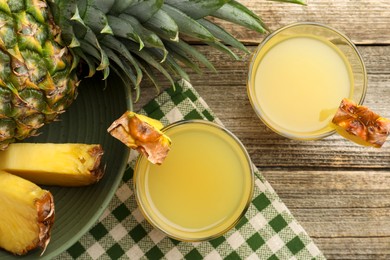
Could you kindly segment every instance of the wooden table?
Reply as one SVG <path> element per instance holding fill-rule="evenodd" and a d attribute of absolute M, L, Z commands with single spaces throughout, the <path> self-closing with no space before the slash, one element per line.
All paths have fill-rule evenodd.
<path fill-rule="evenodd" d="M 247 148 L 254 163 L 271 184 L 287 206 L 313 239 L 328 259 L 390 259 L 390 140 L 380 149 L 360 147 L 336 135 L 317 141 L 306 142 L 289 140 L 274 133 L 261 123 L 251 108 L 246 91 L 246 82 L 248 63 L 250 55 L 244 55 L 241 61 L 234 61 L 228 56 L 206 46 L 198 46 L 200 50 L 212 61 L 219 73 L 208 72 L 205 68 L 202 76 L 189 72 L 192 84 L 226 126 L 238 136 Z M 271 30 L 298 21 L 310 21 L 323 23 L 338 29 L 352 39 L 357 46 L 364 59 L 368 73 L 368 88 L 365 104 L 383 116 L 390 117 L 390 0 L 309 0 L 307 6 L 303 6 L 260 0 L 241 0 L 241 2 L 262 17 Z M 265 36 L 226 23 L 222 24 L 242 40 L 252 52 Z M 136 104 L 136 108 L 142 106 L 155 95 L 155 91 L 149 82 L 145 80 L 141 100 Z"/>

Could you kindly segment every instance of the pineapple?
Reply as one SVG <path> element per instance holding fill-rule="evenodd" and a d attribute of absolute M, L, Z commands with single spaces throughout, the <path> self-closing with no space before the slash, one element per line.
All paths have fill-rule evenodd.
<path fill-rule="evenodd" d="M 50 240 L 51 230 L 54 220 L 55 215 L 53 197 L 50 192 L 42 189 L 33 183 L 24 179 L 0 170 L 0 247 L 16 255 L 22 255 L 33 249 L 40 248 L 44 251 Z"/>
<path fill-rule="evenodd" d="M 342 136 L 358 144 L 366 146 L 370 146 L 378 148 L 382 147 L 390 133 L 390 120 L 382 117 L 375 113 L 365 106 L 361 106 L 350 100 L 345 98 L 342 101 L 332 121 L 332 122 L 336 127 L 336 131 Z"/>
<path fill-rule="evenodd" d="M 5 149 L 9 144 L 36 134 L 41 126 L 58 118 L 77 96 L 77 87 L 82 77 L 93 77 L 97 71 L 101 72 L 103 80 L 108 77 L 110 70 L 120 75 L 130 95 L 135 88 L 135 97 L 128 97 L 132 101 L 136 101 L 140 94 L 140 83 L 145 74 L 159 88 L 154 72 L 159 70 L 172 84 L 179 78 L 189 79 L 181 64 L 198 71 L 196 60 L 213 70 L 213 65 L 200 53 L 185 42 L 182 36 L 194 38 L 238 58 L 226 45 L 234 47 L 240 50 L 247 51 L 241 43 L 222 28 L 212 22 L 208 17 L 214 17 L 232 22 L 262 33 L 266 31 L 261 20 L 243 5 L 233 0 L 111 0 L 12 0 L 0 2 L 0 149 Z M 303 4 L 302 0 L 278 0 Z"/>
<path fill-rule="evenodd" d="M 103 149 L 100 145 L 78 144 L 28 143 L 13 143 L 4 151 L 0 151 L 0 170 L 4 170 L 29 180 L 37 184 L 63 186 L 82 186 L 89 185 L 98 181 L 102 178 L 104 172 L 103 168 L 100 164 L 103 153 Z"/>
<path fill-rule="evenodd" d="M 161 122 L 142 115 L 137 114 L 131 111 L 127 111 L 118 119 L 114 121 L 107 131 L 113 136 L 129 147 L 137 150 L 146 156 L 149 161 L 155 164 L 161 164 L 166 157 L 170 149 L 171 141 L 168 136 L 167 136 L 160 131 L 163 127 Z"/>

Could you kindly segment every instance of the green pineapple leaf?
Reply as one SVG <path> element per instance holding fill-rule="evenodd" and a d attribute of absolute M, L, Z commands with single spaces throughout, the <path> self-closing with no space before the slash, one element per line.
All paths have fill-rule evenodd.
<path fill-rule="evenodd" d="M 103 49 L 114 63 L 119 67 L 121 71 L 125 73 L 127 77 L 136 88 L 140 86 L 137 83 L 136 77 L 132 68 L 125 63 L 122 62 L 122 61 L 115 52 L 108 48 L 104 46 L 103 45 Z"/>
<path fill-rule="evenodd" d="M 306 2 L 306 0 L 273 0 L 271 1 L 281 2 L 292 3 L 304 5 L 308 4 Z"/>
<path fill-rule="evenodd" d="M 164 45 L 160 38 L 153 32 L 149 30 L 142 26 L 140 22 L 135 18 L 128 14 L 122 14 L 118 17 L 130 23 L 141 40 L 145 45 L 147 47 L 160 49 L 164 54 L 162 60 L 163 61 L 165 60 L 168 54 L 167 50 L 166 50 Z"/>
<path fill-rule="evenodd" d="M 173 41 L 178 41 L 179 39 L 179 29 L 176 23 L 167 13 L 160 9 L 154 14 L 155 15 L 143 24 L 146 28 L 147 28 L 155 32 L 161 37 Z"/>
<path fill-rule="evenodd" d="M 218 50 L 227 54 L 233 58 L 233 59 L 238 60 L 240 59 L 233 51 L 226 46 L 220 42 L 216 41 L 217 42 L 207 42 L 208 45 Z"/>
<path fill-rule="evenodd" d="M 70 17 L 73 15 L 77 6 L 77 2 L 75 0 L 71 1 L 59 1 L 54 3 L 54 1 L 53 0 L 49 1 L 48 2 L 51 11 L 52 12 L 55 23 L 60 26 L 63 31 L 63 23 L 65 22 L 69 22 Z"/>
<path fill-rule="evenodd" d="M 128 9 L 124 11 L 126 13 L 131 15 L 135 17 L 142 23 L 144 23 L 153 17 L 160 9 L 164 2 L 164 0 L 147 0 L 149 1 L 145 1 L 139 2 L 139 3 L 132 6 Z"/>
<path fill-rule="evenodd" d="M 118 36 L 127 39 L 129 39 L 135 42 L 139 43 L 139 49 L 140 51 L 144 47 L 144 43 L 134 29 L 131 23 L 121 18 L 110 15 L 107 16 L 107 17 L 109 24 L 113 31 L 115 36 Z"/>
<path fill-rule="evenodd" d="M 75 48 L 80 46 L 74 32 L 71 22 L 68 18 L 67 14 L 70 15 L 76 7 L 76 3 L 70 2 L 72 1 L 66 2 L 61 2 L 54 4 L 50 1 L 48 1 L 55 23 L 60 26 L 62 31 L 61 38 L 56 39 L 58 42 L 71 48 Z"/>
<path fill-rule="evenodd" d="M 129 110 L 133 111 L 132 91 L 130 84 L 128 84 L 127 78 L 123 76 L 123 73 L 113 66 L 112 65 L 112 69 L 115 73 L 115 75 L 116 75 L 121 79 L 123 83 L 123 87 L 125 88 L 126 95 L 129 97 L 125 99 L 129 108 Z M 106 83 L 107 85 L 107 80 Z"/>
<path fill-rule="evenodd" d="M 80 47 L 84 53 L 86 53 L 93 57 L 95 59 L 95 63 L 100 62 L 99 66 L 96 69 L 97 71 L 102 70 L 103 72 L 103 80 L 105 80 L 108 76 L 109 70 L 109 66 L 105 65 L 101 65 L 103 64 L 107 64 L 108 60 L 108 56 L 107 55 L 103 50 L 104 49 L 97 50 L 93 45 L 88 42 L 84 40 L 80 40 L 81 45 L 80 46 Z M 101 56 L 104 55 L 104 57 Z M 100 59 L 103 58 L 102 60 Z"/>
<path fill-rule="evenodd" d="M 239 41 L 229 33 L 226 31 L 221 27 L 205 19 L 196 20 L 207 29 L 217 38 L 226 44 L 228 44 L 243 51 L 247 53 L 249 53 L 249 52 L 245 46 Z"/>
<path fill-rule="evenodd" d="M 96 36 L 90 28 L 86 28 L 86 30 L 84 36 L 81 38 L 79 38 L 79 41 L 83 40 L 83 42 L 86 42 L 100 53 L 100 58 L 98 58 L 98 61 L 100 61 L 100 63 L 98 67 L 95 69 L 100 70 L 104 70 L 109 67 L 110 63 L 106 53 L 103 51 L 98 40 Z"/>
<path fill-rule="evenodd" d="M 172 85 L 173 87 L 174 85 L 174 81 L 171 76 L 163 66 L 158 62 L 155 59 L 146 49 L 138 50 L 134 42 L 127 40 L 123 43 L 126 45 L 127 49 L 131 51 L 134 54 L 142 59 L 156 69 L 161 73 L 169 80 Z"/>
<path fill-rule="evenodd" d="M 71 0 L 68 2 L 74 2 L 76 4 L 78 11 L 76 11 L 80 14 L 78 15 L 82 14 L 84 15 L 86 11 L 89 6 L 94 6 L 90 3 L 88 3 L 92 0 Z M 65 0 L 64 2 L 66 2 Z"/>
<path fill-rule="evenodd" d="M 172 17 L 173 20 L 177 23 L 180 33 L 206 42 L 207 41 L 212 42 L 216 41 L 216 40 L 212 34 L 205 28 L 195 20 L 179 10 L 173 7 L 166 4 L 165 3 L 162 7 L 162 8 L 168 15 Z"/>
<path fill-rule="evenodd" d="M 240 25 L 252 30 L 256 31 L 260 33 L 266 33 L 267 31 L 266 27 L 259 17 L 247 8 L 236 1 L 232 0 L 224 5 L 213 13 L 210 15 L 239 25 Z"/>
<path fill-rule="evenodd" d="M 175 75 L 176 75 L 176 79 L 185 78 L 183 79 L 189 80 L 189 77 L 187 73 L 183 70 L 181 66 L 180 67 L 172 56 L 167 56 L 166 60 L 162 63 L 161 64 L 167 68 L 169 70 Z M 162 54 L 163 55 L 160 50 L 154 49 L 147 49 L 145 50 L 150 52 L 150 53 L 158 58 L 161 58 Z"/>
<path fill-rule="evenodd" d="M 73 15 L 70 19 L 70 20 L 75 21 L 79 23 L 85 27 L 87 27 L 80 15 L 79 9 L 77 5 L 76 6 L 75 11 Z"/>
<path fill-rule="evenodd" d="M 120 54 L 122 58 L 133 66 L 136 72 L 136 86 L 137 86 L 141 83 L 142 77 L 142 71 L 140 67 L 138 62 L 133 56 L 122 42 L 118 40 L 114 37 L 109 35 L 106 35 L 101 41 L 102 44 L 107 47 L 110 48 L 116 52 L 116 53 Z"/>
<path fill-rule="evenodd" d="M 159 93 L 161 88 L 159 81 L 156 77 L 153 70 L 151 68 L 147 63 L 141 60 L 137 62 L 139 63 L 139 65 L 144 73 L 146 74 L 151 81 L 155 87 L 156 88 L 156 92 Z M 173 87 L 175 86 L 174 84 Z"/>
<path fill-rule="evenodd" d="M 96 7 L 98 9 L 105 14 L 106 14 L 110 11 L 113 6 L 115 2 L 115 0 L 94 0 L 92 4 L 92 6 Z"/>
<path fill-rule="evenodd" d="M 85 77 L 87 78 L 91 77 L 96 73 L 95 60 L 93 60 L 91 56 L 85 54 L 81 48 L 81 45 L 80 47 L 74 48 L 72 49 L 75 54 L 81 57 L 82 60 L 87 63 L 89 71 L 88 75 Z"/>
<path fill-rule="evenodd" d="M 67 43 L 68 42 L 67 46 L 72 49 L 73 48 L 81 46 L 79 41 L 75 35 L 73 28 L 74 27 L 69 24 L 70 23 L 64 23 L 64 25 L 66 24 L 67 28 L 67 32 L 70 33 L 65 35 L 64 34 L 63 32 L 63 39 L 65 39 Z"/>
<path fill-rule="evenodd" d="M 183 0 L 165 0 L 165 3 L 180 10 L 192 18 L 196 20 L 207 16 L 212 14 L 214 12 L 220 8 L 225 4 L 231 0 L 209 0 L 205 1 Z"/>
<path fill-rule="evenodd" d="M 86 10 L 85 14 L 82 18 L 85 24 L 94 31 L 95 34 L 101 33 L 104 34 L 113 34 L 112 30 L 108 23 L 106 15 L 101 11 L 95 7 L 92 6 Z"/>
<path fill-rule="evenodd" d="M 209 69 L 214 72 L 216 72 L 215 68 L 209 60 L 202 54 L 193 47 L 190 45 L 181 40 L 177 42 L 165 42 L 165 45 L 174 50 L 183 56 L 185 56 L 189 55 L 197 60 L 202 64 L 206 66 Z"/>
<path fill-rule="evenodd" d="M 137 0 L 115 0 L 115 1 L 110 10 L 110 13 L 113 14 L 120 14 L 122 13 L 131 6 L 136 4 L 141 1 Z"/>
<path fill-rule="evenodd" d="M 184 53 L 184 54 L 176 49 L 167 47 L 167 49 L 172 57 L 182 63 L 186 66 L 194 71 L 199 74 L 203 73 L 202 72 L 198 65 L 195 62 L 191 60 L 189 56 Z"/>

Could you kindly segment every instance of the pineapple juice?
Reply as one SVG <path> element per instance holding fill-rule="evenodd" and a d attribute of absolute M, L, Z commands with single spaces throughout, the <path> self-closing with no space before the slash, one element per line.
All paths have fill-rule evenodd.
<path fill-rule="evenodd" d="M 331 45 L 319 39 L 305 36 L 295 36 L 278 43 L 267 52 L 259 63 L 255 76 L 256 98 L 261 105 L 264 113 L 277 125 L 289 131 L 300 133 L 320 131 L 330 127 L 329 123 L 343 98 L 349 98 L 352 93 L 353 85 L 350 66 L 344 56 Z"/>
<path fill-rule="evenodd" d="M 361 104 L 364 98 L 366 85 L 366 77 L 364 65 L 356 49 L 350 41 L 336 31 L 328 27 L 317 24 L 298 24 L 283 28 L 267 38 L 259 47 L 251 62 L 248 78 L 248 93 L 253 107 L 258 115 L 266 125 L 279 134 L 294 139 L 317 139 L 331 134 L 334 130 L 331 121 L 343 98 L 350 98 Z"/>
<path fill-rule="evenodd" d="M 185 241 L 201 241 L 221 235 L 236 224 L 245 211 L 251 199 L 253 187 L 253 175 L 251 165 L 247 154 L 241 143 L 229 133 L 214 124 L 198 121 L 187 123 L 179 124 L 164 131 L 172 140 L 171 150 L 162 165 L 154 165 L 150 163 L 143 157 L 138 161 L 135 172 L 135 187 L 137 200 L 141 210 L 150 222 L 164 232 L 174 238 Z"/>

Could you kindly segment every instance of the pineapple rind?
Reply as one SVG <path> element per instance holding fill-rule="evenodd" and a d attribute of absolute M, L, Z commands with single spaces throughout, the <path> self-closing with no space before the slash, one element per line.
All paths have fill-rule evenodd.
<path fill-rule="evenodd" d="M 72 64 L 76 59 L 67 48 L 61 45 L 60 38 L 60 31 L 50 18 L 49 9 L 44 1 L 18 1 L 13 0 L 2 3 L 0 42 L 0 61 L 1 65 L 0 82 L 0 150 L 6 149 L 8 145 L 16 140 L 20 140 L 36 134 L 38 129 L 46 123 L 53 121 L 71 104 L 77 94 L 77 82 L 76 71 Z"/>
<path fill-rule="evenodd" d="M 358 144 L 366 146 L 370 146 L 378 148 L 382 147 L 390 133 L 390 120 L 386 118 L 381 117 L 377 114 L 365 106 L 358 105 L 351 100 L 344 98 L 341 102 L 339 107 L 332 121 L 335 126 L 337 132 L 342 136 Z"/>
<path fill-rule="evenodd" d="M 54 201 L 50 192 L 42 189 L 33 183 L 17 176 L 1 171 L 0 173 L 0 247 L 16 255 L 22 255 L 38 247 L 42 249 L 42 254 L 50 240 L 51 228 L 54 223 Z"/>
<path fill-rule="evenodd" d="M 0 169 L 7 171 L 29 180 L 37 184 L 63 186 L 82 186 L 91 184 L 100 180 L 104 173 L 104 169 L 101 164 L 101 159 L 103 155 L 103 150 L 100 144 L 86 144 L 64 143 L 60 144 L 46 143 L 15 143 L 10 145 L 8 149 L 4 151 L 0 151 Z"/>
<path fill-rule="evenodd" d="M 163 127 L 162 123 L 157 120 L 129 111 L 126 111 L 119 119 L 115 120 L 107 130 L 111 135 L 119 140 L 130 148 L 135 149 L 142 153 L 147 157 L 149 161 L 155 164 L 161 164 L 166 157 L 170 149 L 171 142 L 170 138 L 160 131 Z"/>

